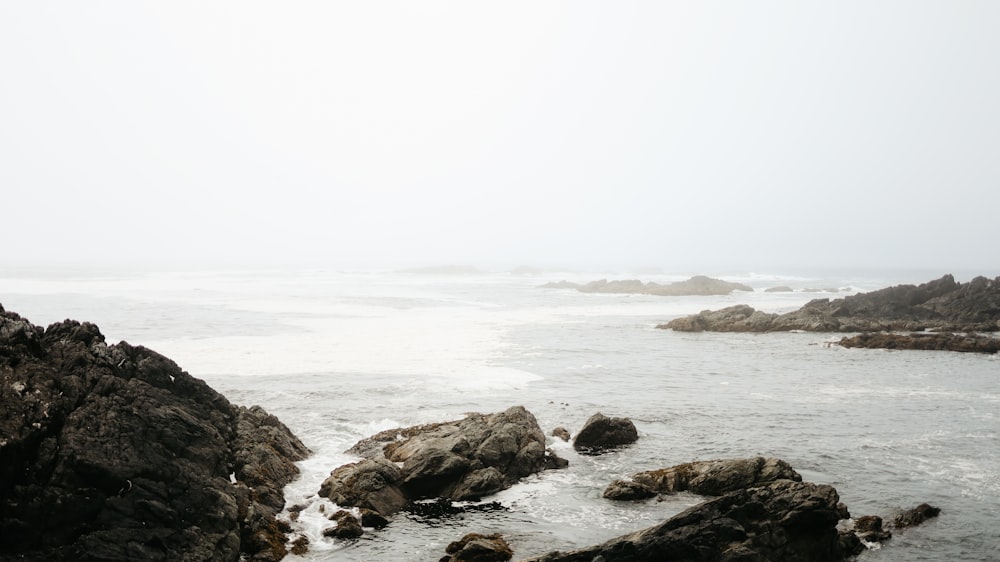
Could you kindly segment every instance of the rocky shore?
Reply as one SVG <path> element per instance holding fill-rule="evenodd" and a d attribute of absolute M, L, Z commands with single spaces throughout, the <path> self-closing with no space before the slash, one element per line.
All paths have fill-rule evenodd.
<path fill-rule="evenodd" d="M 283 487 L 299 473 L 294 462 L 305 458 L 309 451 L 282 423 L 259 407 L 238 407 L 159 353 L 123 342 L 108 346 L 96 325 L 67 320 L 43 329 L 0 306 L 0 560 L 240 560 L 280 560 L 285 554 L 285 525 L 275 517 L 284 508 Z"/>
<path fill-rule="evenodd" d="M 783 314 L 765 313 L 743 304 L 715 311 L 704 311 L 657 326 L 662 329 L 690 332 L 706 331 L 727 332 L 769 332 L 798 330 L 816 332 L 939 332 L 968 333 L 1000 331 L 1000 279 L 977 277 L 966 283 L 957 283 L 951 275 L 919 285 L 901 285 L 837 299 L 815 299 L 796 311 Z"/>
<path fill-rule="evenodd" d="M 703 276 L 695 276 L 687 280 L 666 284 L 651 282 L 644 283 L 639 280 L 599 280 L 584 284 L 563 281 L 545 284 L 542 288 L 570 288 L 586 293 L 643 294 L 662 296 L 693 296 L 728 295 L 735 291 L 747 291 L 752 292 L 753 288 L 746 285 Z"/>
<path fill-rule="evenodd" d="M 295 464 L 310 452 L 280 421 L 259 407 L 238 407 L 159 353 L 123 342 L 109 346 L 95 325 L 67 320 L 43 329 L 0 307 L 0 560 L 280 560 L 287 552 L 306 553 L 309 541 L 292 533 L 290 523 L 305 506 L 284 507 L 283 488 L 299 473 Z M 844 560 L 899 530 L 938 515 L 939 509 L 925 505 L 897 516 L 886 526 L 878 515 L 852 519 L 833 487 L 806 482 L 781 459 L 758 457 L 694 462 L 635 474 L 631 479 L 610 482 L 601 501 L 654 501 L 657 496 L 682 492 L 706 495 L 707 500 L 657 525 L 597 545 L 568 552 L 549 552 L 527 561 L 651 560 Z M 391 533 L 393 516 L 401 510 L 424 513 L 506 509 L 488 497 L 541 470 L 566 469 L 569 464 L 546 448 L 546 437 L 533 415 L 520 405 L 493 414 L 468 414 L 462 419 L 384 431 L 359 442 L 350 450 L 360 461 L 334 468 L 317 494 L 337 505 L 323 534 L 336 540 L 353 540 L 367 532 Z M 589 455 L 609 454 L 638 440 L 641 434 L 630 419 L 596 413 L 575 433 L 574 448 Z M 470 534 L 444 547 L 442 561 L 510 560 L 515 552 L 501 534 Z M 569 431 L 557 427 L 558 438 L 570 439 Z"/>

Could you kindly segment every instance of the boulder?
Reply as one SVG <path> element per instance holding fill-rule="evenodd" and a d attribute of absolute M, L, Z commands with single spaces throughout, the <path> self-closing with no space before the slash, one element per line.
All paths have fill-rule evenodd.
<path fill-rule="evenodd" d="M 573 445 L 575 450 L 591 453 L 598 453 L 611 448 L 619 447 L 636 442 L 639 434 L 630 419 L 618 417 L 608 417 L 599 412 L 589 418 L 574 439 Z"/>
<path fill-rule="evenodd" d="M 564 427 L 560 426 L 553 429 L 550 436 L 556 437 L 566 442 L 570 440 L 571 436 L 570 432 Z"/>
<path fill-rule="evenodd" d="M 749 561 L 780 560 L 784 562 L 838 562 L 845 559 L 844 543 L 836 527 L 843 514 L 836 490 L 830 486 L 787 480 L 778 480 L 763 485 L 737 490 L 690 508 L 658 525 L 613 539 L 598 545 L 568 552 L 557 551 L 531 558 L 525 562 L 590 562 L 594 560 L 613 560 L 617 562 L 643 562 L 651 560 L 720 561 L 744 560 Z"/>
<path fill-rule="evenodd" d="M 513 553 L 510 547 L 500 534 L 483 535 L 476 533 L 470 533 L 463 536 L 460 540 L 450 543 L 446 548 L 447 555 L 441 558 L 439 562 L 506 562 L 512 558 Z"/>
<path fill-rule="evenodd" d="M 619 480 L 615 480 L 607 487 L 603 493 L 603 497 L 607 499 L 626 501 L 640 500 L 650 498 L 658 494 L 647 486 L 634 481 Z"/>
<path fill-rule="evenodd" d="M 384 431 L 358 442 L 347 452 L 369 457 L 361 462 L 336 469 L 322 486 L 320 495 L 330 498 L 340 505 L 366 507 L 385 515 L 395 512 L 409 501 L 422 498 L 442 497 L 451 500 L 475 500 L 507 488 L 521 478 L 559 464 L 559 459 L 544 449 L 545 438 L 534 416 L 520 405 L 496 414 L 471 414 L 461 420 Z"/>
<path fill-rule="evenodd" d="M 67 320 L 42 329 L 0 306 L 0 557 L 30 560 L 76 560 L 82 558 L 109 560 L 240 559 L 277 560 L 284 556 L 286 526 L 273 517 L 285 504 L 280 490 L 299 472 L 293 463 L 309 453 L 283 424 L 259 408 L 237 408 L 207 385 L 155 351 L 123 342 L 109 346 L 96 325 Z"/>
<path fill-rule="evenodd" d="M 927 330 L 939 332 L 1000 332 L 1000 276 L 993 280 L 978 276 L 967 283 L 957 283 L 950 274 L 939 279 L 919 285 L 901 285 L 833 300 L 825 298 L 811 301 L 798 310 L 781 315 L 764 313 L 742 304 L 717 311 L 703 311 L 695 315 L 676 319 L 656 327 L 680 331 L 763 332 L 799 330 L 817 332 L 848 332 L 893 331 L 918 332 Z"/>
<path fill-rule="evenodd" d="M 402 480 L 402 472 L 395 464 L 383 458 L 365 459 L 364 460 L 339 467 L 323 482 L 318 495 L 328 498 L 338 505 L 348 507 L 358 507 L 369 509 L 382 515 L 390 515 L 400 510 L 408 501 L 400 488 Z"/>
<path fill-rule="evenodd" d="M 727 459 L 691 462 L 668 468 L 637 473 L 632 477 L 633 481 L 646 487 L 654 493 L 673 493 L 683 491 L 689 491 L 695 494 L 716 496 L 762 483 L 783 479 L 801 481 L 801 476 L 787 463 L 782 459 L 759 457 L 744 459 Z"/>
<path fill-rule="evenodd" d="M 859 517 L 853 521 L 853 530 L 860 539 L 868 543 L 879 543 L 891 538 L 892 534 L 883 528 L 883 519 L 878 516 L 871 515 Z"/>

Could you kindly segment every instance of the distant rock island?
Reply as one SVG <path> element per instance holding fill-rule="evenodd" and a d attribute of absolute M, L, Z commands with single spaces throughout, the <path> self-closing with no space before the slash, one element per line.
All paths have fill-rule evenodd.
<path fill-rule="evenodd" d="M 797 311 L 784 314 L 766 313 L 743 304 L 715 311 L 703 311 L 694 315 L 673 320 L 657 327 L 688 332 L 706 331 L 729 332 L 768 332 L 797 330 L 817 332 L 927 331 L 938 332 L 1000 332 L 1000 277 L 993 280 L 979 276 L 964 284 L 956 282 L 952 275 L 946 275 L 939 279 L 919 285 L 901 285 L 832 300 L 827 298 L 812 300 Z"/>
<path fill-rule="evenodd" d="M 861 336 L 843 339 L 838 343 L 845 347 L 939 350 L 994 353 L 1000 348 L 1000 339 L 975 334 L 979 332 L 993 333 L 1000 331 L 1000 277 L 993 279 L 978 276 L 965 284 L 956 282 L 951 274 L 920 285 L 901 285 L 833 300 L 825 298 L 812 300 L 799 310 L 784 314 L 766 313 L 745 305 L 738 305 L 715 311 L 706 310 L 694 315 L 675 319 L 656 328 L 688 332 L 710 331 L 721 332 L 766 332 L 789 331 L 832 332 L 862 332 Z M 911 332 L 909 335 L 890 332 Z"/>
<path fill-rule="evenodd" d="M 643 294 L 662 296 L 696 296 L 727 295 L 735 291 L 745 291 L 752 292 L 753 288 L 743 284 L 731 282 L 699 275 L 683 281 L 666 284 L 651 282 L 644 283 L 639 280 L 615 280 L 609 281 L 604 279 L 584 284 L 562 281 L 544 284 L 541 288 L 570 288 L 586 293 Z"/>

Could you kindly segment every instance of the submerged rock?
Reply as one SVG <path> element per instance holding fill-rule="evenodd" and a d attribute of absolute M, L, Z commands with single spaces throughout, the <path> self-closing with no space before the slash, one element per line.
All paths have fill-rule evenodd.
<path fill-rule="evenodd" d="M 1000 277 L 993 279 L 977 277 L 966 283 L 957 283 L 950 274 L 939 279 L 919 285 L 901 285 L 833 300 L 824 298 L 811 301 L 797 311 L 779 315 L 757 311 L 745 304 L 714 311 L 703 311 L 695 315 L 676 319 L 657 327 L 679 331 L 764 332 L 799 330 L 818 332 L 844 332 L 897 331 L 918 332 L 928 330 L 938 332 L 1000 332 Z"/>
<path fill-rule="evenodd" d="M 193 560 L 237 560 L 242 556 L 275 561 L 285 555 L 285 526 L 274 518 L 284 505 L 281 489 L 299 472 L 292 462 L 303 459 L 309 452 L 278 420 L 259 408 L 236 408 L 206 384 L 155 351 L 123 342 L 109 346 L 96 325 L 67 320 L 43 329 L 0 307 L 0 557 L 24 560 Z"/>
<path fill-rule="evenodd" d="M 320 495 L 331 498 L 340 505 L 368 507 L 385 515 L 395 512 L 409 501 L 422 498 L 440 497 L 452 500 L 474 500 L 507 488 L 521 478 L 559 464 L 552 453 L 545 450 L 545 437 L 532 414 L 519 405 L 494 415 L 472 414 L 461 420 L 389 430 L 361 441 L 347 452 L 369 457 L 364 461 L 336 469 L 322 486 Z"/>
<path fill-rule="evenodd" d="M 574 439 L 573 446 L 575 450 L 591 453 L 598 453 L 608 449 L 619 447 L 633 443 L 638 440 L 638 432 L 631 420 L 627 418 L 606 416 L 599 412 L 589 418 Z"/>
<path fill-rule="evenodd" d="M 831 562 L 844 560 L 847 555 L 836 527 L 843 514 L 837 493 L 832 487 L 788 480 L 778 481 L 734 491 L 691 508 L 658 525 L 613 539 L 599 545 L 568 552 L 553 552 L 528 559 L 524 562 L 590 562 L 594 560 L 613 560 L 617 562 L 644 562 L 652 560 L 719 561 L 745 560 L 749 561 L 780 560 L 784 562 Z"/>
<path fill-rule="evenodd" d="M 940 508 L 934 507 L 926 503 L 923 503 L 912 509 L 905 511 L 894 518 L 892 523 L 895 528 L 901 529 L 918 525 L 930 519 L 938 516 L 941 512 Z"/>
<path fill-rule="evenodd" d="M 774 458 L 756 457 L 747 459 L 729 459 L 691 462 L 663 469 L 641 472 L 634 475 L 631 482 L 617 481 L 605 490 L 604 497 L 609 499 L 624 500 L 641 499 L 658 494 L 688 491 L 701 495 L 717 496 L 740 489 L 778 480 L 801 481 L 801 477 L 787 462 Z"/>

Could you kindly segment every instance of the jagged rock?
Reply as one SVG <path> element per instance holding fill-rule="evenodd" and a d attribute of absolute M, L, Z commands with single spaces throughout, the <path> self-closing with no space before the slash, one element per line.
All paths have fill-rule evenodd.
<path fill-rule="evenodd" d="M 67 320 L 42 329 L 0 306 L 0 525 L 0 558 L 13 557 L 24 560 L 75 560 L 83 558 L 109 560 L 239 559 L 242 555 L 259 560 L 279 560 L 285 553 L 285 526 L 273 517 L 285 504 L 280 490 L 299 472 L 293 462 L 304 458 L 308 450 L 282 425 L 259 408 L 237 408 L 203 382 L 180 369 L 174 362 L 148 349 L 123 342 L 108 346 L 96 325 Z"/>
<path fill-rule="evenodd" d="M 847 348 L 890 349 L 907 350 L 935 350 L 982 353 L 997 353 L 1000 349 L 1000 338 L 990 336 L 973 334 L 935 333 L 922 333 L 902 334 L 882 332 L 869 332 L 850 337 L 843 337 L 838 344 Z"/>
<path fill-rule="evenodd" d="M 365 527 L 380 529 L 388 525 L 389 521 L 379 513 L 373 510 L 365 508 L 360 508 L 360 521 L 362 526 Z"/>
<path fill-rule="evenodd" d="M 372 458 L 336 468 L 327 479 L 323 482 L 319 491 L 320 496 L 329 498 L 338 505 L 343 506 L 367 508 L 383 515 L 390 515 L 400 510 L 408 501 L 400 488 L 402 480 L 402 472 L 395 464 L 383 458 Z"/>
<path fill-rule="evenodd" d="M 545 452 L 545 438 L 534 416 L 521 406 L 515 406 L 503 412 L 488 415 L 472 414 L 461 420 L 383 431 L 354 445 L 348 452 L 370 457 L 364 461 L 336 469 L 323 485 L 319 494 L 331 498 L 340 505 L 368 507 L 384 515 L 389 515 L 411 499 L 441 497 L 453 500 L 475 500 L 509 487 L 519 479 L 558 463 L 557 457 Z M 372 502 L 366 488 L 373 488 L 389 497 L 389 502 Z M 378 474 L 377 480 L 351 476 L 362 469 L 367 473 Z M 367 486 L 360 490 L 355 489 L 362 484 Z M 403 463 L 398 469 L 394 463 Z"/>
<path fill-rule="evenodd" d="M 575 450 L 592 453 L 598 453 L 607 449 L 614 448 L 633 443 L 638 440 L 638 433 L 633 423 L 627 418 L 616 417 L 612 418 L 598 412 L 589 418 L 574 439 L 573 445 Z"/>
<path fill-rule="evenodd" d="M 322 534 L 327 537 L 346 539 L 355 538 L 362 536 L 364 532 L 361 524 L 355 516 L 346 510 L 338 510 L 329 518 L 338 524 L 334 527 L 325 529 Z"/>
<path fill-rule="evenodd" d="M 993 280 L 978 276 L 967 283 L 957 283 L 950 274 L 939 279 L 919 285 L 901 285 L 833 300 L 824 298 L 811 301 L 797 311 L 780 315 L 760 312 L 746 305 L 740 305 L 716 311 L 703 311 L 695 315 L 673 320 L 657 327 L 679 331 L 760 332 L 799 330 L 817 332 L 844 332 L 897 331 L 918 332 L 928 330 L 940 332 L 1000 332 L 1000 277 Z"/>
<path fill-rule="evenodd" d="M 512 558 L 513 552 L 508 544 L 500 534 L 484 535 L 470 532 L 457 541 L 450 543 L 446 548 L 447 555 L 441 558 L 439 562 L 506 562 Z"/>
<path fill-rule="evenodd" d="M 545 449 L 545 461 L 544 468 L 545 470 L 556 469 L 563 469 L 569 467 L 569 461 L 560 457 L 551 449 Z"/>
<path fill-rule="evenodd" d="M 784 480 L 779 480 L 764 485 L 737 490 L 691 508 L 656 526 L 613 539 L 602 544 L 569 552 L 554 552 L 528 559 L 522 562 L 590 562 L 594 560 L 613 560 L 617 562 L 643 562 L 651 560 L 720 561 L 751 561 L 780 560 L 784 562 L 823 562 L 842 561 L 846 557 L 842 539 L 836 528 L 842 509 L 836 491 L 830 486 Z"/>
<path fill-rule="evenodd" d="M 912 509 L 906 511 L 896 516 L 893 520 L 893 527 L 900 529 L 919 525 L 927 520 L 938 516 L 941 512 L 940 508 L 934 507 L 926 503 L 923 503 Z"/>

